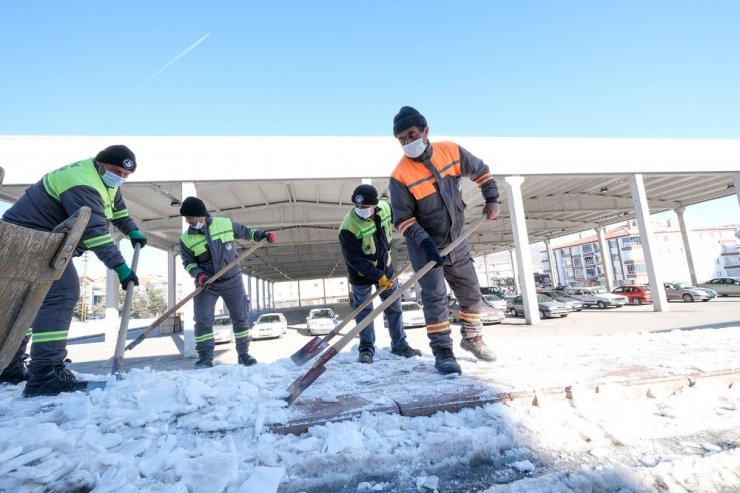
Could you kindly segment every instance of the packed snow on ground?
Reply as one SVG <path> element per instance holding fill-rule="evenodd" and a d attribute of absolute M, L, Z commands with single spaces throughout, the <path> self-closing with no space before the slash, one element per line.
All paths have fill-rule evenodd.
<path fill-rule="evenodd" d="M 392 356 L 387 348 L 378 348 L 374 365 L 358 365 L 355 350 L 338 354 L 327 366 L 327 371 L 288 408 L 284 399 L 288 385 L 306 370 L 285 359 L 252 367 L 221 365 L 208 370 L 159 372 L 132 368 L 120 382 L 109 376 L 107 389 L 51 397 L 21 398 L 22 386 L 0 386 L 0 491 L 86 491 L 123 493 L 137 491 L 266 493 L 277 492 L 478 491 L 495 492 L 740 492 L 740 385 L 729 386 L 714 378 L 670 392 L 657 385 L 647 397 L 637 397 L 634 391 L 617 383 L 618 368 L 658 368 L 665 375 L 734 369 L 740 360 L 740 327 L 591 337 L 568 336 L 498 345 L 499 360 L 486 364 L 460 354 L 464 376 L 449 379 L 435 374 L 431 354 L 408 360 Z M 535 407 L 528 399 L 415 418 L 366 412 L 357 420 L 316 425 L 300 436 L 277 434 L 271 428 L 302 416 L 301 400 L 319 399 L 329 403 L 359 391 L 380 403 L 399 395 L 439 398 L 456 390 L 484 385 L 500 390 L 536 390 L 565 384 L 572 385 L 572 400 L 542 392 Z M 606 381 L 597 394 L 585 384 Z"/>

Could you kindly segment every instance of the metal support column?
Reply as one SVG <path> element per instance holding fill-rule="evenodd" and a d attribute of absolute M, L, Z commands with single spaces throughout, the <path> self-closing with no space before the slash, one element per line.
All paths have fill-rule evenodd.
<path fill-rule="evenodd" d="M 184 340 L 183 353 L 183 357 L 196 357 L 197 353 L 195 349 L 194 318 L 194 302 L 191 300 L 182 307 L 183 316 L 182 323 Z M 181 188 L 181 196 L 183 200 L 189 196 L 197 196 L 197 192 L 194 183 L 190 182 L 183 182 Z M 181 228 L 183 232 L 187 231 L 189 227 L 183 216 L 181 223 Z"/>
<path fill-rule="evenodd" d="M 654 311 L 669 311 L 666 295 L 661 279 L 656 268 L 652 230 L 650 219 L 649 205 L 647 199 L 642 174 L 635 174 L 630 177 L 630 184 L 632 199 L 636 215 L 637 222 L 651 290 L 653 295 L 653 307 Z"/>
<path fill-rule="evenodd" d="M 503 179 L 507 185 L 507 203 L 511 220 L 512 230 L 515 244 L 514 244 L 518 266 L 519 281 L 524 304 L 525 320 L 527 324 L 537 324 L 540 320 L 530 250 L 521 189 L 524 178 L 520 176 L 508 176 Z"/>
<path fill-rule="evenodd" d="M 689 271 L 691 282 L 695 287 L 698 283 L 691 245 L 689 233 L 690 233 L 685 221 L 685 207 L 680 207 L 675 210 L 678 220 L 684 247 L 685 256 Z"/>
<path fill-rule="evenodd" d="M 545 240 L 546 252 L 550 269 L 550 279 L 552 287 L 554 288 L 560 284 L 560 276 L 551 245 L 551 239 Z"/>
<path fill-rule="evenodd" d="M 606 227 L 596 227 L 601 254 L 601 265 L 607 288 L 610 291 L 615 288 L 614 281 L 613 264 L 611 258 L 611 251 L 605 236 Z"/>

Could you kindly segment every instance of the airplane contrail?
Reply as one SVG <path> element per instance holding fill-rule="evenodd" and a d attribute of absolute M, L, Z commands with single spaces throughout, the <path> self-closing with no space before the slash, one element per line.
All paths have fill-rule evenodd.
<path fill-rule="evenodd" d="M 127 94 L 127 97 L 130 96 L 145 86 L 158 76 L 169 67 L 180 59 L 209 37 L 211 33 L 207 33 L 199 39 L 172 59 L 159 69 L 152 75 Z"/>

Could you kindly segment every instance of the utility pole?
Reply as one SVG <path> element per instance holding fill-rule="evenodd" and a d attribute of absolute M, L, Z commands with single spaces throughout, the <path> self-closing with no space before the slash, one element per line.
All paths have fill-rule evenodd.
<path fill-rule="evenodd" d="M 86 321 L 87 317 L 87 278 L 88 256 L 89 252 L 85 251 L 83 255 L 83 276 L 82 301 L 80 318 L 82 322 Z"/>

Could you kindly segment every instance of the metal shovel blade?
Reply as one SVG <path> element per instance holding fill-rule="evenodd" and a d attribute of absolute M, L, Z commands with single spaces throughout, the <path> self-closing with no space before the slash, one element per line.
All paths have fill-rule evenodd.
<path fill-rule="evenodd" d="M 313 339 L 291 356 L 291 360 L 298 366 L 305 364 L 329 346 L 329 344 L 325 339 L 315 336 Z"/>
<path fill-rule="evenodd" d="M 326 371 L 326 367 L 322 365 L 321 366 L 313 367 L 303 375 L 294 381 L 288 388 L 289 396 L 285 399 L 289 405 L 292 404 L 305 389 L 307 388 Z"/>

